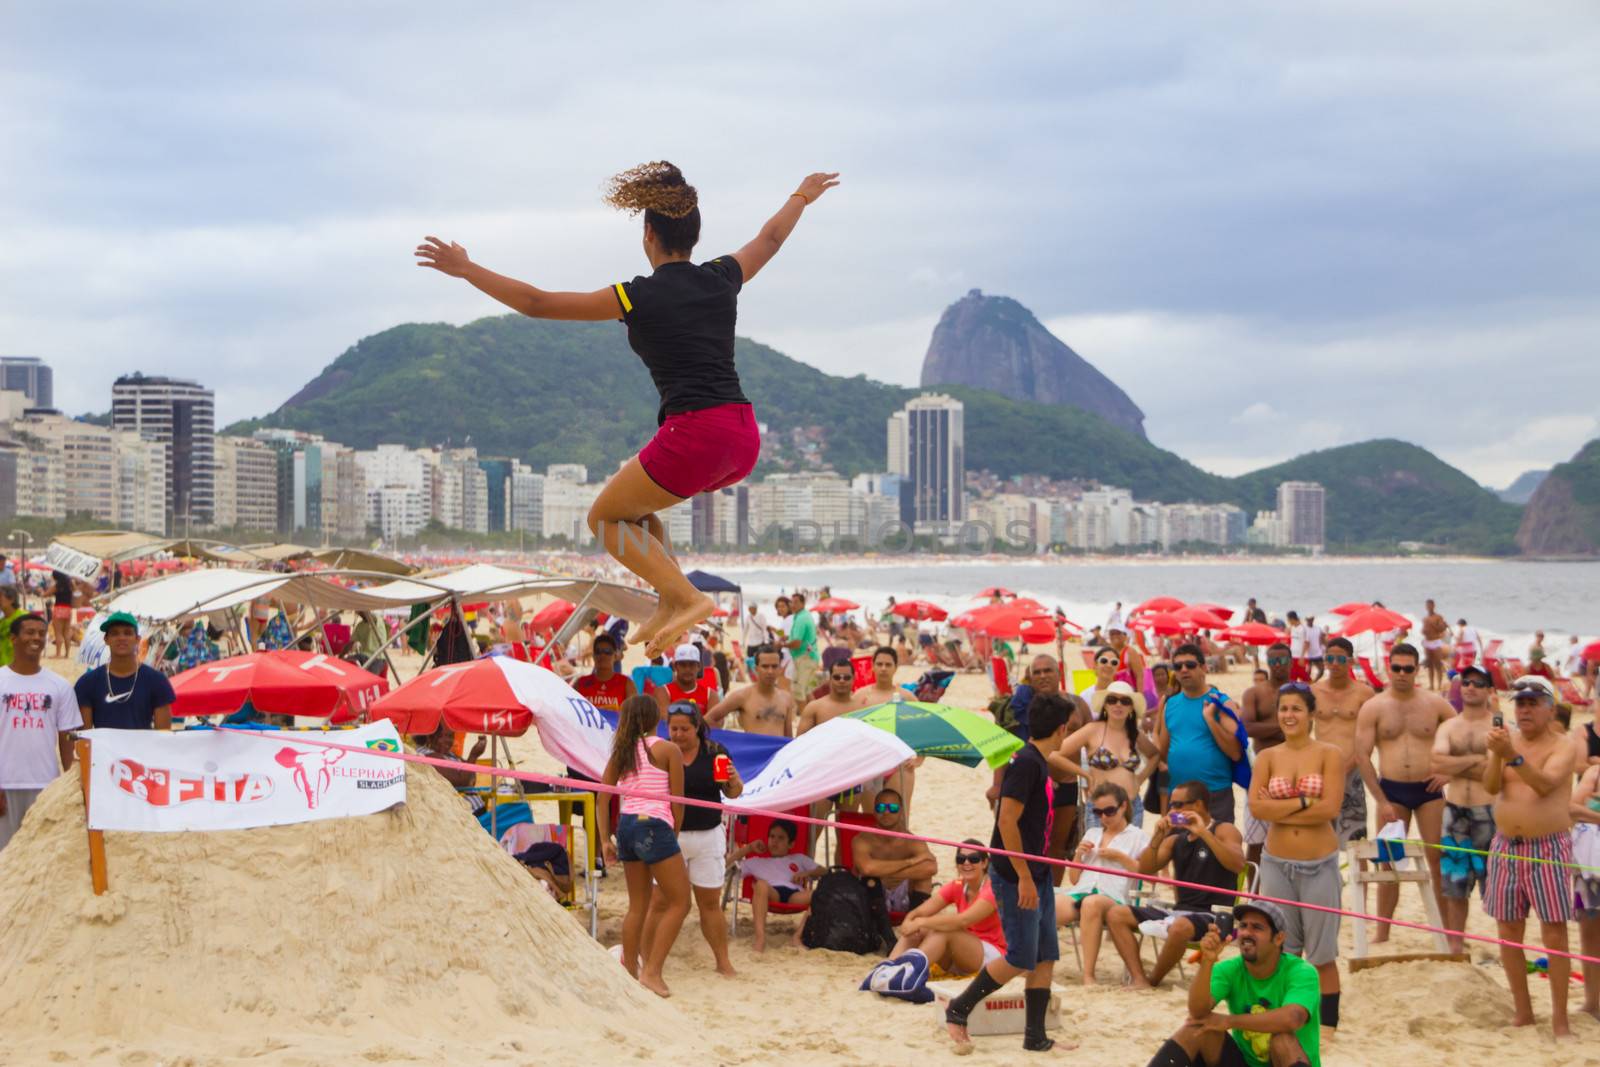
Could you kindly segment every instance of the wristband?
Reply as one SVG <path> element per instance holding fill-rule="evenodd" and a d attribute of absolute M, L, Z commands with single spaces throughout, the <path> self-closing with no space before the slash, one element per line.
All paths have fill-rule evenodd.
<path fill-rule="evenodd" d="M 798 192 L 790 194 L 792 198 L 797 197 L 801 198 L 808 206 L 812 202 L 805 194 Z"/>
<path fill-rule="evenodd" d="M 1300 804 L 1301 810 L 1307 809 L 1310 805 L 1310 798 L 1302 793 L 1300 796 Z"/>
<path fill-rule="evenodd" d="M 1519 754 L 1512 760 L 1506 761 L 1505 766 L 1508 768 L 1512 768 L 1520 766 L 1526 762 L 1524 755 Z"/>

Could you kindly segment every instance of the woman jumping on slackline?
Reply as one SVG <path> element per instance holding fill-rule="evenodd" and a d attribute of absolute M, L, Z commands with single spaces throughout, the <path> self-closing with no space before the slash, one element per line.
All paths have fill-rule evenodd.
<path fill-rule="evenodd" d="M 461 245 L 429 236 L 415 251 L 419 264 L 462 279 L 516 311 L 534 318 L 597 321 L 619 319 L 627 325 L 630 345 L 646 365 L 661 398 L 657 432 L 648 444 L 607 482 L 588 513 L 588 526 L 608 552 L 657 591 L 658 609 L 633 638 L 655 656 L 712 613 L 713 601 L 688 583 L 672 553 L 658 513 L 696 495 L 736 484 L 748 475 L 759 459 L 759 430 L 734 365 L 734 335 L 738 293 L 777 253 L 808 205 L 837 184 L 837 173 L 810 174 L 752 241 L 735 253 L 694 265 L 689 257 L 699 238 L 701 219 L 696 191 L 673 164 L 661 161 L 641 165 L 611 178 L 605 200 L 619 210 L 644 214 L 643 247 L 653 273 L 591 292 L 549 292 L 493 272 L 473 262 Z"/>

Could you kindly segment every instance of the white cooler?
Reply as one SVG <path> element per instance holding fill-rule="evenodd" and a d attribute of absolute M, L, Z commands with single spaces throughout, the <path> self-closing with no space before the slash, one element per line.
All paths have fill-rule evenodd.
<path fill-rule="evenodd" d="M 1025 976 L 1018 976 L 982 1001 L 969 1016 L 968 1033 L 972 1036 L 985 1036 L 1023 1034 L 1025 1027 Z M 933 1006 L 942 1025 L 949 1002 L 966 990 L 969 981 L 941 981 L 928 983 L 927 988 L 935 994 Z M 1060 1029 L 1061 1000 L 1053 986 L 1044 1024 L 1047 1031 Z"/>

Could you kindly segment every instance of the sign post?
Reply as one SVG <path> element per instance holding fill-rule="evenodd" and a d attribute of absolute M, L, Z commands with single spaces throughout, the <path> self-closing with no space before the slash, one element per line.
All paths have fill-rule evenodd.
<path fill-rule="evenodd" d="M 103 895 L 108 889 L 108 875 L 103 830 L 87 829 L 91 877 L 94 895 Z M 75 755 L 79 766 L 87 826 L 91 785 L 90 766 L 91 741 L 84 738 L 77 738 L 74 743 Z"/>

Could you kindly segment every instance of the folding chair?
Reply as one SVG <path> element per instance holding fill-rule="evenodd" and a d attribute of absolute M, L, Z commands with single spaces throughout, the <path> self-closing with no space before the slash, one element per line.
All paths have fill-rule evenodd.
<path fill-rule="evenodd" d="M 1361 655 L 1357 661 L 1362 678 L 1376 692 L 1382 692 L 1385 688 L 1384 683 L 1378 678 L 1370 658 Z"/>
<path fill-rule="evenodd" d="M 736 936 L 740 902 L 750 902 L 753 898 L 754 876 L 741 876 L 739 866 L 734 864 L 729 867 L 724 889 L 724 901 L 732 901 L 733 906 L 729 920 L 729 937 Z M 731 844 L 736 847 L 755 841 L 765 841 L 773 821 L 772 816 L 753 814 L 733 818 L 731 830 Z M 777 915 L 805 913 L 809 905 L 796 905 L 773 901 L 768 904 L 768 913 Z M 798 836 L 793 845 L 793 850 L 804 853 L 809 845 L 813 828 L 810 824 L 797 822 Z M 810 804 L 786 810 L 785 814 L 806 817 L 810 815 Z M 736 880 L 739 886 L 737 895 L 731 890 Z"/>
<path fill-rule="evenodd" d="M 1247 860 L 1245 869 L 1238 874 L 1236 887 L 1239 892 L 1256 892 L 1259 881 L 1259 868 L 1257 864 Z M 1142 957 L 1142 948 L 1147 939 L 1151 942 L 1153 948 L 1156 941 L 1165 940 L 1160 935 L 1148 934 L 1136 927 L 1135 932 L 1136 945 Z M 1175 968 L 1178 973 L 1180 981 L 1186 980 L 1185 959 L 1180 955 Z M 1190 941 L 1187 946 L 1188 951 L 1198 951 L 1199 941 Z M 1157 961 L 1152 957 L 1152 965 Z M 1236 898 L 1236 903 L 1243 898 Z"/>
<path fill-rule="evenodd" d="M 997 695 L 1009 695 L 1013 690 L 1009 675 L 1009 665 L 1003 656 L 995 655 L 990 658 L 990 677 L 996 691 Z"/>

